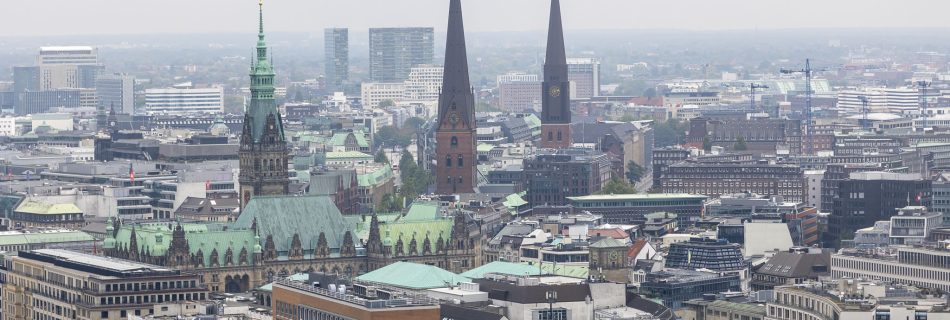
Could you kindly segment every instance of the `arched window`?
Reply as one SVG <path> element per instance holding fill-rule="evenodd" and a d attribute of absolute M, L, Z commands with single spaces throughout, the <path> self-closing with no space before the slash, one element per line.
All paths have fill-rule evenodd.
<path fill-rule="evenodd" d="M 563 132 L 559 131 L 557 133 L 557 141 L 562 141 L 562 133 Z"/>
<path fill-rule="evenodd" d="M 452 167 L 452 162 L 451 157 L 450 155 L 446 155 L 445 162 L 445 166 L 448 167 Z"/>
<path fill-rule="evenodd" d="M 463 157 L 460 153 L 457 158 L 457 166 L 462 167 L 463 165 Z"/>
<path fill-rule="evenodd" d="M 458 138 L 456 136 L 452 136 L 451 139 L 450 143 L 452 147 L 456 147 L 458 144 Z"/>
<path fill-rule="evenodd" d="M 547 140 L 549 141 L 553 141 L 553 132 L 550 132 L 549 130 Z"/>
<path fill-rule="evenodd" d="M 464 183 L 463 182 L 462 176 L 458 176 L 457 181 L 460 184 Z"/>

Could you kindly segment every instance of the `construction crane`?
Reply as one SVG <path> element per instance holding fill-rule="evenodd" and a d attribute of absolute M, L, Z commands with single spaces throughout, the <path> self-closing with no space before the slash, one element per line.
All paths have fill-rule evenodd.
<path fill-rule="evenodd" d="M 795 70 L 787 69 L 781 69 L 780 72 L 786 74 L 802 73 L 805 77 L 805 117 L 806 115 L 805 131 L 807 144 L 805 154 L 814 154 L 813 146 L 813 131 L 812 127 L 813 125 L 811 99 L 813 92 L 812 90 L 811 81 L 813 71 L 810 65 L 810 59 L 806 58 L 804 69 Z"/>
<path fill-rule="evenodd" d="M 931 83 L 927 81 L 921 80 L 916 82 L 919 92 L 919 105 L 922 119 L 921 130 L 924 131 L 926 130 L 928 123 L 928 116 L 927 109 L 928 105 L 927 96 L 927 90 Z"/>
<path fill-rule="evenodd" d="M 766 85 L 762 85 L 758 84 L 754 83 L 750 83 L 751 100 L 750 103 L 750 111 L 754 112 L 756 111 L 755 102 L 755 90 L 758 89 L 766 89 L 770 88 Z"/>

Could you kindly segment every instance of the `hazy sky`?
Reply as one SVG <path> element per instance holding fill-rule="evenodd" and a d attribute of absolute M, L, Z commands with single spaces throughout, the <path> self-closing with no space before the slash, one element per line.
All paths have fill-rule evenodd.
<path fill-rule="evenodd" d="M 946 14 L 950 9 L 950 1 L 942 0 L 909 1 L 881 0 L 562 0 L 565 29 L 689 29 L 693 30 L 722 29 L 833 28 L 872 27 L 950 27 Z M 257 0 L 4 0 L 3 9 L 5 13 L 0 21 L 0 36 L 41 36 L 173 33 L 236 33 L 253 32 L 255 27 Z M 265 26 L 268 31 L 320 33 L 324 27 L 337 26 L 357 29 L 392 26 L 432 26 L 439 30 L 445 29 L 448 0 L 265 0 Z M 549 0 L 463 0 L 466 29 L 470 31 L 545 30 Z"/>

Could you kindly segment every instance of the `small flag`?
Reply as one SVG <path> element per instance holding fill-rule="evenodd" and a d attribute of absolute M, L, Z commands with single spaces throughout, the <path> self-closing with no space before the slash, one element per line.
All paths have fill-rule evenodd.
<path fill-rule="evenodd" d="M 135 175 L 134 169 L 132 163 L 130 163 L 129 172 L 129 178 L 132 183 L 134 183 Z"/>
<path fill-rule="evenodd" d="M 205 185 L 206 191 L 209 190 L 210 190 L 211 185 L 210 180 L 206 180 L 206 184 Z"/>
<path fill-rule="evenodd" d="M 918 193 L 918 194 L 916 198 L 918 204 L 921 204 L 922 198 L 922 193 Z"/>

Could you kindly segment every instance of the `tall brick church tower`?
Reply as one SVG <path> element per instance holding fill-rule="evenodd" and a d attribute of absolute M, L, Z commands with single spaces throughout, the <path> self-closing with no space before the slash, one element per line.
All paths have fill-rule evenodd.
<path fill-rule="evenodd" d="M 258 40 L 256 50 L 256 58 L 250 72 L 250 87 L 251 99 L 245 114 L 239 152 L 240 166 L 239 182 L 240 186 L 241 207 L 243 208 L 253 196 L 264 195 L 280 195 L 288 193 L 289 183 L 288 164 L 289 154 L 282 126 L 282 120 L 275 101 L 274 71 L 268 60 L 263 26 L 262 1 L 261 1 Z"/>
<path fill-rule="evenodd" d="M 439 98 L 438 121 L 436 131 L 436 187 L 436 193 L 443 194 L 473 193 L 475 189 L 476 132 L 474 95 L 470 83 L 460 0 L 452 0 L 450 4 L 442 91 Z"/>
<path fill-rule="evenodd" d="M 570 98 L 568 72 L 560 11 L 559 0 L 551 0 L 551 5 L 545 62 L 544 67 L 544 76 L 542 84 L 541 142 L 540 146 L 544 148 L 565 148 L 571 146 L 571 121 Z"/>

